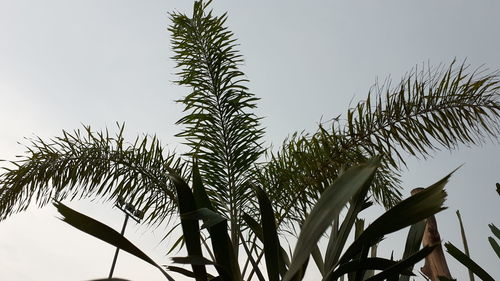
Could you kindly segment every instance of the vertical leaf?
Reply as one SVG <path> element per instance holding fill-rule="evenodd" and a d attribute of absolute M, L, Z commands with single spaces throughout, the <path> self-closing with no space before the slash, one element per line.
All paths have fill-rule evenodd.
<path fill-rule="evenodd" d="M 458 261 L 484 281 L 494 281 L 494 278 L 493 278 L 481 267 L 469 257 L 464 253 L 457 248 L 452 244 L 448 242 L 444 244 L 448 253 L 451 255 Z"/>
<path fill-rule="evenodd" d="M 461 235 L 464 247 L 465 254 L 469 257 L 470 257 L 470 255 L 467 241 L 463 224 L 461 216 L 459 210 L 456 211 L 457 219 L 458 217 L 460 227 Z M 474 275 L 471 269 L 468 269 L 469 277 L 471 281 L 474 281 Z"/>
<path fill-rule="evenodd" d="M 409 230 L 408 233 L 403 254 L 403 259 L 404 259 L 415 253 L 419 251 L 425 229 L 426 223 L 424 219 L 412 225 Z M 410 277 L 406 275 L 401 275 L 398 281 L 409 281 Z M 413 266 L 408 269 L 412 270 Z"/>
<path fill-rule="evenodd" d="M 366 164 L 355 167 L 349 169 L 343 174 L 330 186 L 324 191 L 321 197 L 308 216 L 303 226 L 297 242 L 289 269 L 283 280 L 288 281 L 300 270 L 303 264 L 308 258 L 311 251 L 325 231 L 332 224 L 332 218 L 336 216 L 349 200 L 364 187 L 367 183 L 371 181 L 378 165 L 378 158 Z"/>
<path fill-rule="evenodd" d="M 222 269 L 226 272 L 218 272 L 223 280 L 227 279 L 226 274 L 231 278 L 228 281 L 242 280 L 238 262 L 235 256 L 231 242 L 227 232 L 228 231 L 227 220 L 224 220 L 214 225 L 208 227 L 208 231 L 209 231 L 216 262 L 220 267 L 215 268 L 219 271 Z M 197 161 L 194 161 L 192 170 L 193 178 L 193 194 L 198 208 L 206 208 L 215 212 L 215 209 L 211 203 L 206 193 L 198 167 Z"/>
<path fill-rule="evenodd" d="M 263 190 L 256 185 L 254 188 L 259 204 L 261 215 L 264 249 L 267 272 L 268 272 L 268 277 L 270 281 L 279 281 L 279 275 L 280 261 L 279 249 L 281 249 L 277 233 L 275 221 L 274 212 L 272 208 L 271 203 L 267 196 Z"/>
<path fill-rule="evenodd" d="M 200 241 L 201 240 L 199 225 L 197 220 L 189 219 L 181 219 L 181 223 L 186 247 L 189 256 L 194 257 L 203 257 Z M 181 216 L 190 212 L 197 210 L 196 202 L 189 186 L 179 176 L 172 172 L 171 172 L 170 176 L 177 192 L 177 203 L 179 208 L 179 212 Z M 193 272 L 197 281 L 207 281 L 207 276 L 206 269 L 204 264 L 192 264 Z"/>

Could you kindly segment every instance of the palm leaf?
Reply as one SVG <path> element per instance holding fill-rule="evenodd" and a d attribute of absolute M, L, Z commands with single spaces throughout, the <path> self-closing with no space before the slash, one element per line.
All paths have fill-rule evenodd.
<path fill-rule="evenodd" d="M 496 241 L 493 237 L 488 237 L 488 240 L 491 246 L 499 258 L 500 258 L 500 247 Z M 488 225 L 493 234 L 495 235 L 497 239 L 500 239 L 500 231 L 494 224 L 490 224 Z"/>
<path fill-rule="evenodd" d="M 67 223 L 83 232 L 84 232 L 99 239 L 123 250 L 133 255 L 158 268 L 164 275 L 167 279 L 173 281 L 174 279 L 167 274 L 163 269 L 148 256 L 122 235 L 108 226 L 96 220 L 78 212 L 55 200 L 54 205 L 62 216 L 62 220 Z"/>
<path fill-rule="evenodd" d="M 72 133 L 64 131 L 61 137 L 56 137 L 49 142 L 39 139 L 31 140 L 31 145 L 27 147 L 27 155 L 16 161 L 10 162 L 15 168 L 7 169 L 0 176 L 0 219 L 4 219 L 13 213 L 24 210 L 34 201 L 40 206 L 44 206 L 53 198 L 60 200 L 67 198 L 101 197 L 107 200 L 116 200 L 121 196 L 139 208 L 149 210 L 145 221 L 152 223 L 159 223 L 170 216 L 175 210 L 175 193 L 170 180 L 167 175 L 169 168 L 181 174 L 185 174 L 185 165 L 173 155 L 166 155 L 162 146 L 156 137 L 148 137 L 138 138 L 132 143 L 126 143 L 123 134 L 124 126 L 119 126 L 119 131 L 115 136 L 111 136 L 107 130 L 103 132 L 95 132 L 89 127 L 85 127 L 83 132 L 78 129 Z"/>
<path fill-rule="evenodd" d="M 431 246 L 427 246 L 417 252 L 379 273 L 365 280 L 368 281 L 391 280 L 390 278 L 394 277 L 395 280 L 399 280 L 397 278 L 400 274 L 404 274 L 407 269 L 417 263 L 423 259 L 434 250 L 437 245 L 433 245 Z"/>
<path fill-rule="evenodd" d="M 171 13 L 172 24 L 169 29 L 172 36 L 172 48 L 175 53 L 173 58 L 180 70 L 178 84 L 190 87 L 193 91 L 178 102 L 184 103 L 185 116 L 176 123 L 184 125 L 184 130 L 176 136 L 182 137 L 191 149 L 190 155 L 198 160 L 199 168 L 209 197 L 217 211 L 229 219 L 231 230 L 231 237 L 236 253 L 241 212 L 251 194 L 249 189 L 244 184 L 248 178 L 248 173 L 261 153 L 261 137 L 263 133 L 258 118 L 251 111 L 255 106 L 257 99 L 250 93 L 245 85 L 247 80 L 238 68 L 243 60 L 237 50 L 233 33 L 225 27 L 226 15 L 215 16 L 208 9 L 209 2 L 196 1 L 194 5 L 193 13 L 191 17 L 178 13 Z"/>
<path fill-rule="evenodd" d="M 484 281 L 494 281 L 494 277 L 493 279 L 488 273 L 469 257 L 464 253 L 457 248 L 452 244 L 448 242 L 444 244 L 448 253 L 454 257 L 455 259 L 465 266 L 470 270 L 476 275 Z"/>
<path fill-rule="evenodd" d="M 339 260 L 340 265 L 352 259 L 363 249 L 373 245 L 382 239 L 384 235 L 388 234 L 418 222 L 444 209 L 443 204 L 446 197 L 446 193 L 444 187 L 452 173 L 422 191 L 402 201 L 386 212 L 367 227 L 363 233 L 352 243 Z"/>
<path fill-rule="evenodd" d="M 457 210 L 456 213 L 457 217 L 459 221 L 460 228 L 462 240 L 463 241 L 465 254 L 469 257 L 471 257 L 470 256 L 467 239 L 466 238 L 465 231 L 462 220 L 459 210 Z M 473 272 L 469 269 L 468 271 L 470 280 L 472 281 L 476 280 L 474 278 Z"/>
<path fill-rule="evenodd" d="M 263 166 L 259 178 L 273 202 L 283 202 L 277 209 L 280 215 L 299 221 L 305 217 L 303 210 L 310 209 L 317 201 L 323 191 L 338 175 L 342 169 L 356 164 L 373 155 L 384 155 L 381 167 L 375 178 L 371 191 L 375 199 L 387 208 L 395 205 L 401 199 L 398 169 L 405 164 L 405 158 L 408 154 L 418 157 L 428 157 L 437 149 L 454 149 L 460 144 L 473 145 L 482 143 L 488 139 L 496 140 L 500 131 L 499 73 L 488 73 L 480 69 L 471 71 L 467 65 L 453 62 L 447 67 L 413 69 L 393 88 L 389 82 L 384 85 L 374 87 L 366 99 L 347 111 L 346 116 L 334 118 L 329 129 L 327 124 L 322 124 L 315 134 L 296 134 L 286 141 L 278 152 L 270 154 L 270 161 Z"/>
<path fill-rule="evenodd" d="M 231 242 L 227 232 L 228 231 L 227 220 L 217 214 L 206 193 L 198 167 L 197 163 L 194 162 L 192 171 L 193 179 L 193 193 L 198 210 L 207 210 L 208 216 L 203 216 L 200 218 L 204 220 L 204 226 L 207 226 L 211 238 L 213 251 L 215 256 L 215 260 L 220 267 L 224 272 L 220 271 L 219 274 L 223 279 L 229 276 L 229 280 L 237 281 L 242 279 L 237 259 L 233 250 Z M 208 217 L 210 221 L 217 223 L 208 224 L 207 217 Z M 216 270 L 220 270 L 218 266 Z"/>
<path fill-rule="evenodd" d="M 494 250 L 500 260 L 500 246 L 496 241 L 494 238 L 490 237 L 488 237 L 488 240 L 493 250 Z"/>
<path fill-rule="evenodd" d="M 308 258 L 312 250 L 325 231 L 332 224 L 332 218 L 336 216 L 347 202 L 357 193 L 364 188 L 368 188 L 378 165 L 378 158 L 366 164 L 351 168 L 339 177 L 330 187 L 326 189 L 321 198 L 311 211 L 303 225 L 296 245 L 290 266 L 283 280 L 288 281 L 301 269 L 304 263 Z"/>
<path fill-rule="evenodd" d="M 490 224 L 488 225 L 492 233 L 499 239 L 500 239 L 500 229 L 498 229 L 494 224 Z"/>
<path fill-rule="evenodd" d="M 368 258 L 361 262 L 358 260 L 354 260 L 350 262 L 344 264 L 338 267 L 335 271 L 331 272 L 329 276 L 324 276 L 325 280 L 337 280 L 341 276 L 348 273 L 353 272 L 360 270 L 385 270 L 397 264 L 397 261 L 390 260 L 381 258 Z M 412 272 L 406 269 L 402 269 L 402 274 L 412 275 Z"/>
<path fill-rule="evenodd" d="M 264 245 L 264 251 L 265 255 L 266 267 L 268 274 L 269 281 L 278 281 L 280 275 L 283 277 L 286 271 L 285 262 L 281 253 L 281 248 L 278 236 L 274 214 L 271 202 L 263 190 L 257 186 L 253 186 L 260 206 L 262 230 L 262 241 Z"/>
<path fill-rule="evenodd" d="M 186 219 L 184 216 L 189 213 L 197 210 L 196 202 L 189 186 L 177 175 L 171 172 L 170 176 L 176 189 L 177 195 L 177 200 L 179 211 L 181 218 L 181 224 L 185 243 L 188 254 L 191 257 L 198 257 L 202 258 L 202 251 L 200 241 L 200 231 L 198 221 L 193 219 Z M 196 281 L 207 281 L 207 273 L 204 264 L 191 263 Z"/>
<path fill-rule="evenodd" d="M 355 197 L 351 200 L 349 208 L 341 225 L 337 231 L 337 227 L 332 227 L 332 230 L 328 244 L 325 255 L 325 265 L 324 272 L 330 271 L 335 265 L 338 261 L 346 242 L 348 237 L 357 218 L 359 212 L 361 212 L 368 204 L 365 197 L 367 196 L 368 188 L 355 195 Z M 336 218 L 338 219 L 338 215 Z"/>
<path fill-rule="evenodd" d="M 415 253 L 419 251 L 426 225 L 426 221 L 422 220 L 412 225 L 409 230 L 406 241 L 405 248 L 403 254 L 403 259 L 404 259 Z M 410 281 L 410 277 L 407 275 L 403 275 L 399 277 L 399 281 Z M 412 270 L 413 266 L 408 269 Z"/>

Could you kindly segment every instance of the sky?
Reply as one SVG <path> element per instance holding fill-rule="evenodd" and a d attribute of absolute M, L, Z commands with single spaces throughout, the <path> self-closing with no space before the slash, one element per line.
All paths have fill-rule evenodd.
<path fill-rule="evenodd" d="M 492 70 L 500 70 L 500 41 L 498 37 L 500 2 L 492 0 L 395 1 L 215 1 L 212 6 L 217 13 L 229 12 L 228 25 L 238 39 L 246 63 L 241 67 L 250 81 L 249 88 L 260 99 L 257 114 L 264 117 L 266 144 L 278 146 L 290 134 L 297 131 L 313 132 L 319 122 L 345 113 L 348 107 L 364 99 L 374 82 L 390 76 L 396 81 L 413 67 L 428 62 L 432 65 L 447 64 L 455 59 Z M 45 139 L 60 135 L 61 131 L 82 128 L 82 124 L 95 128 L 115 130 L 117 122 L 126 124 L 126 136 L 132 141 L 136 135 L 156 134 L 169 150 L 182 152 L 186 149 L 174 135 L 181 130 L 174 123 L 182 117 L 182 107 L 174 101 L 188 93 L 188 89 L 174 85 L 175 73 L 167 28 L 169 11 L 191 12 L 191 1 L 126 1 L 0 0 L 0 159 L 13 159 L 24 152 L 25 137 L 39 136 Z M 447 186 L 449 208 L 437 216 L 442 239 L 462 248 L 455 210 L 460 209 L 466 229 L 471 256 L 496 278 L 500 278 L 499 262 L 487 241 L 489 223 L 499 224 L 500 199 L 495 191 L 495 183 L 500 181 L 500 146 L 492 142 L 478 147 L 459 146 L 458 150 L 437 152 L 428 160 L 410 158 L 402 177 L 405 197 L 413 187 L 430 185 L 464 163 Z M 0 222 L 0 280 L 84 280 L 107 277 L 114 252 L 114 248 L 59 221 L 54 206 L 34 207 Z M 160 243 L 167 227 L 150 228 L 129 223 L 126 236 L 161 264 L 171 263 L 165 254 L 171 240 Z M 163 280 L 161 272 L 128 254 L 120 253 L 114 276 L 137 280 Z M 124 215 L 111 205 L 89 200 L 67 202 L 72 207 L 117 229 L 121 227 Z M 379 249 L 382 256 L 401 255 L 406 231 L 401 231 L 383 241 Z M 452 274 L 459 279 L 467 278 L 467 271 L 447 255 Z M 367 217 L 380 215 L 381 208 L 375 208 Z M 312 264 L 310 281 L 318 279 Z"/>

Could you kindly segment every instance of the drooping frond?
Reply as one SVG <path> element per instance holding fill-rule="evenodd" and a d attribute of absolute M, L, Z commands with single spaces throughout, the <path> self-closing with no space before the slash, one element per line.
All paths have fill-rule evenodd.
<path fill-rule="evenodd" d="M 342 172 L 348 168 L 367 161 L 370 156 L 357 146 L 342 146 L 348 140 L 343 136 L 339 136 L 332 134 L 320 126 L 318 132 L 312 135 L 302 134 L 304 135 L 295 134 L 289 139 L 285 141 L 281 149 L 276 153 L 269 153 L 270 161 L 262 166 L 258 174 L 258 180 L 265 186 L 267 191 L 276 203 L 276 210 L 281 217 L 280 221 L 287 223 L 302 222 L 323 192 Z M 372 184 L 372 194 L 381 200 L 384 205 L 394 205 L 400 196 L 399 186 L 400 182 L 398 173 L 382 162 L 376 174 Z"/>
<path fill-rule="evenodd" d="M 182 174 L 185 169 L 184 164 L 173 155 L 164 155 L 164 150 L 156 137 L 149 137 L 137 138 L 133 144 L 126 143 L 123 137 L 123 125 L 116 136 L 109 136 L 108 131 L 102 132 L 93 132 L 90 127 L 85 127 L 84 131 L 77 130 L 72 133 L 64 131 L 61 137 L 57 137 L 49 142 L 39 139 L 31 140 L 31 144 L 27 148 L 27 155 L 19 160 L 11 162 L 13 168 L 5 168 L 0 178 L 0 220 L 16 212 L 26 209 L 30 203 L 36 202 L 39 206 L 45 205 L 53 199 L 61 200 L 67 198 L 101 197 L 107 200 L 116 200 L 120 196 L 142 209 L 149 209 L 148 222 L 160 222 L 175 211 L 176 201 L 168 175 L 168 170 L 172 169 Z"/>
<path fill-rule="evenodd" d="M 382 169 L 377 174 L 372 193 L 377 201 L 388 207 L 392 206 L 400 199 L 398 173 L 408 154 L 418 157 L 427 157 L 435 150 L 456 148 L 459 144 L 477 145 L 488 139 L 497 140 L 500 129 L 499 75 L 478 70 L 469 73 L 465 64 L 457 66 L 454 61 L 449 67 L 420 71 L 414 68 L 395 88 L 391 88 L 389 83 L 369 94 L 367 99 L 348 110 L 345 123 L 338 118 L 333 121 L 330 129 L 326 129 L 322 126 L 312 135 L 297 135 L 288 140 L 278 152 L 270 155 L 271 161 L 263 166 L 260 177 L 269 192 L 276 198 L 275 202 L 295 202 L 280 206 L 284 215 L 302 217 L 324 188 L 337 177 L 341 169 L 364 161 L 368 157 L 375 155 L 383 155 Z"/>
<path fill-rule="evenodd" d="M 225 27 L 226 15 L 216 16 L 206 9 L 209 3 L 196 2 L 192 17 L 176 13 L 171 14 L 172 24 L 169 29 L 172 34 L 172 47 L 175 54 L 174 58 L 180 71 L 178 84 L 190 87 L 193 91 L 178 102 L 184 103 L 186 115 L 177 123 L 184 125 L 184 129 L 178 136 L 183 137 L 191 149 L 190 155 L 197 159 L 210 197 L 217 208 L 230 219 L 232 230 L 236 230 L 241 210 L 249 196 L 249 191 L 244 185 L 249 171 L 262 152 L 260 140 L 263 133 L 258 117 L 252 111 L 258 99 L 245 86 L 247 80 L 238 68 L 243 60 L 237 50 L 233 33 Z M 238 240 L 237 233 L 233 232 L 233 241 Z"/>
<path fill-rule="evenodd" d="M 486 73 L 480 69 L 468 73 L 468 66 L 464 64 L 457 66 L 453 61 L 450 66 L 444 69 L 413 70 L 394 89 L 389 86 L 379 87 L 375 94 L 369 94 L 367 100 L 358 104 L 355 108 L 349 110 L 347 114 L 347 125 L 335 128 L 333 133 L 348 136 L 350 144 L 359 146 L 371 153 L 384 154 L 392 166 L 396 168 L 405 163 L 405 156 L 402 151 L 414 156 L 429 156 L 431 152 L 441 149 L 455 149 L 459 144 L 476 145 L 483 143 L 488 139 L 497 140 L 500 132 L 500 77 L 498 72 L 492 73 Z"/>

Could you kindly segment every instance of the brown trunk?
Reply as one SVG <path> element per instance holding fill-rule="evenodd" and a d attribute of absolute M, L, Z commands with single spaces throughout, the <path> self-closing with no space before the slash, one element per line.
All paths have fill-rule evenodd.
<path fill-rule="evenodd" d="M 446 278 L 452 279 L 451 274 L 448 267 L 441 244 L 441 240 L 440 235 L 438 231 L 437 222 L 434 216 L 427 217 L 426 225 L 422 240 L 422 244 L 424 247 L 427 246 L 439 243 L 439 244 L 425 259 L 425 264 L 421 269 L 422 273 L 426 275 L 430 280 L 435 281 L 439 281 L 439 276 L 448 277 Z M 413 195 L 423 190 L 423 188 L 416 188 L 411 191 L 412 196 Z"/>

